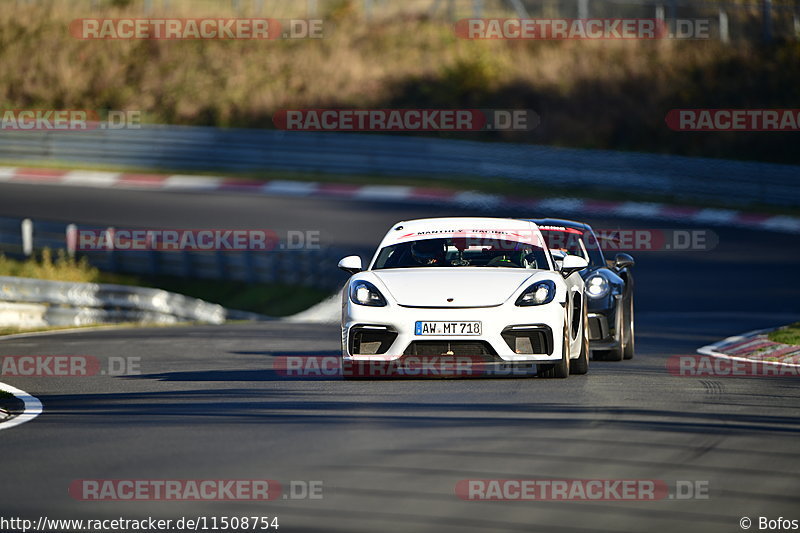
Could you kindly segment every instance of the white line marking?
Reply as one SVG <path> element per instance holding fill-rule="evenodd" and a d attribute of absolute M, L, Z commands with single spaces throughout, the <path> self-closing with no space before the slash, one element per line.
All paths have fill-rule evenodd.
<path fill-rule="evenodd" d="M 573 212 L 580 211 L 584 208 L 585 202 L 584 200 L 575 198 L 550 198 L 544 199 L 539 202 L 538 209 L 569 212 Z"/>
<path fill-rule="evenodd" d="M 477 191 L 465 191 L 463 192 L 457 193 L 452 197 L 451 201 L 457 205 L 482 209 L 491 209 L 502 205 L 503 201 L 503 197 L 499 195 L 476 192 Z"/>
<path fill-rule="evenodd" d="M 724 209 L 706 208 L 697 213 L 691 218 L 693 222 L 703 222 L 720 224 L 724 224 L 734 222 L 738 214 L 736 211 Z"/>
<path fill-rule="evenodd" d="M 17 169 L 14 167 L 0 167 L 0 181 L 7 181 L 13 179 L 16 175 Z"/>
<path fill-rule="evenodd" d="M 223 182 L 224 178 L 220 177 L 208 176 L 180 175 L 171 175 L 163 182 L 163 188 L 168 189 L 215 189 Z"/>
<path fill-rule="evenodd" d="M 87 171 L 79 170 L 69 172 L 62 178 L 61 183 L 71 185 L 97 187 L 107 187 L 115 185 L 121 173 Z"/>
<path fill-rule="evenodd" d="M 759 225 L 764 229 L 790 232 L 795 233 L 800 233 L 800 218 L 787 216 L 776 216 L 763 221 Z"/>
<path fill-rule="evenodd" d="M 395 186 L 389 185 L 385 186 L 377 185 L 371 186 L 364 186 L 355 193 L 355 198 L 366 200 L 391 200 L 400 201 L 408 199 L 411 195 L 412 187 L 408 186 Z"/>
<path fill-rule="evenodd" d="M 657 203 L 633 202 L 626 202 L 612 209 L 612 212 L 617 215 L 625 216 L 651 218 L 657 218 L 664 205 Z"/>
<path fill-rule="evenodd" d="M 7 429 L 14 427 L 32 420 L 43 412 L 43 406 L 39 399 L 26 392 L 4 383 L 0 382 L 0 390 L 11 393 L 19 399 L 23 401 L 25 407 L 23 413 L 7 421 L 0 423 L 0 430 Z"/>
<path fill-rule="evenodd" d="M 261 187 L 261 191 L 266 194 L 292 195 L 303 196 L 313 194 L 317 189 L 319 184 L 315 182 L 299 182 L 284 180 L 273 180 Z"/>

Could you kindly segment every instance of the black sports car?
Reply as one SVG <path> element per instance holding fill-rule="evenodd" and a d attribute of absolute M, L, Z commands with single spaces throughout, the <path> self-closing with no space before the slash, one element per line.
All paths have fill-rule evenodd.
<path fill-rule="evenodd" d="M 591 227 L 584 223 L 560 219 L 532 219 L 538 226 L 557 262 L 561 253 L 566 253 L 581 256 L 589 261 L 589 267 L 580 272 L 586 284 L 587 304 L 590 342 L 593 358 L 616 361 L 633 358 L 635 349 L 634 318 L 634 281 L 632 271 L 634 259 L 626 253 L 617 253 L 612 261 L 605 258 L 599 241 Z"/>

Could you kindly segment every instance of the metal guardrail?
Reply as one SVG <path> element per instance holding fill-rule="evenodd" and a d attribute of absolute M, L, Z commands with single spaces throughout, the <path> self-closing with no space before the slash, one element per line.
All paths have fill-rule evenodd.
<path fill-rule="evenodd" d="M 75 308 L 102 308 L 153 313 L 172 316 L 181 319 L 213 323 L 224 323 L 226 313 L 222 306 L 182 295 L 158 289 L 108 284 L 64 282 L 5 276 L 0 276 L 0 301 L 26 303 L 38 303 Z"/>
<path fill-rule="evenodd" d="M 227 312 L 222 306 L 157 289 L 104 284 L 62 282 L 16 277 L 0 276 L 0 302 L 9 302 L 13 304 L 42 304 L 38 311 L 30 306 L 18 306 L 19 313 L 26 315 L 29 322 L 32 317 L 48 325 L 77 325 L 112 322 L 139 322 L 172 323 L 180 321 L 194 321 L 213 324 L 225 323 Z M 7 307 L 3 310 L 7 313 L 15 307 Z"/>
<path fill-rule="evenodd" d="M 52 162 L 56 161 L 113 166 L 191 171 L 260 171 L 269 170 L 391 176 L 437 176 L 456 179 L 467 176 L 567 187 L 671 195 L 679 198 L 703 200 L 723 196 L 729 201 L 745 205 L 752 203 L 783 205 L 800 205 L 800 166 L 597 150 L 572 149 L 522 144 L 477 142 L 392 135 L 299 132 L 176 126 L 148 126 L 138 130 L 98 130 L 83 132 L 3 132 L 0 136 L 0 159 Z"/>
<path fill-rule="evenodd" d="M 175 251 L 104 251 L 78 252 L 78 256 L 85 256 L 90 264 L 104 271 L 141 275 L 150 277 L 171 276 L 193 279 L 230 280 L 252 283 L 273 283 L 313 287 L 323 289 L 338 289 L 347 277 L 336 268 L 336 263 L 345 254 L 330 248 L 297 250 L 279 249 L 267 252 L 245 251 L 237 252 L 227 251 L 205 252 Z M 38 249 L 49 248 L 53 250 L 66 249 L 67 223 L 37 220 L 33 224 L 33 237 L 31 248 Z M 0 217 L 0 251 L 11 257 L 20 258 L 25 257 L 21 228 L 23 219 Z M 75 225 L 76 230 L 88 229 L 97 230 L 106 229 L 93 226 Z"/>

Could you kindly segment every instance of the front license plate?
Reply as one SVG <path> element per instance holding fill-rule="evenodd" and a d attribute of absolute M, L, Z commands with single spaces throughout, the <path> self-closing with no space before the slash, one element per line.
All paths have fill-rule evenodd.
<path fill-rule="evenodd" d="M 480 321 L 469 321 L 471 322 L 461 321 L 452 322 L 444 321 L 417 321 L 415 324 L 415 335 L 420 336 L 442 336 L 446 335 L 463 336 L 474 336 L 482 334 L 482 325 Z"/>

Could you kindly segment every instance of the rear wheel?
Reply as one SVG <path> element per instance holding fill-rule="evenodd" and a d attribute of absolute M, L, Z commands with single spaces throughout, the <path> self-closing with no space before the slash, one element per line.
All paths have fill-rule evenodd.
<path fill-rule="evenodd" d="M 570 373 L 578 375 L 586 374 L 588 372 L 589 360 L 589 343 L 588 316 L 584 308 L 583 325 L 581 349 L 580 356 L 576 359 L 571 361 L 570 366 Z"/>
<path fill-rule="evenodd" d="M 570 373 L 570 359 L 569 336 L 569 324 L 566 320 L 563 329 L 563 333 L 562 356 L 560 362 L 553 364 L 539 365 L 539 376 L 545 378 L 567 378 Z"/>

